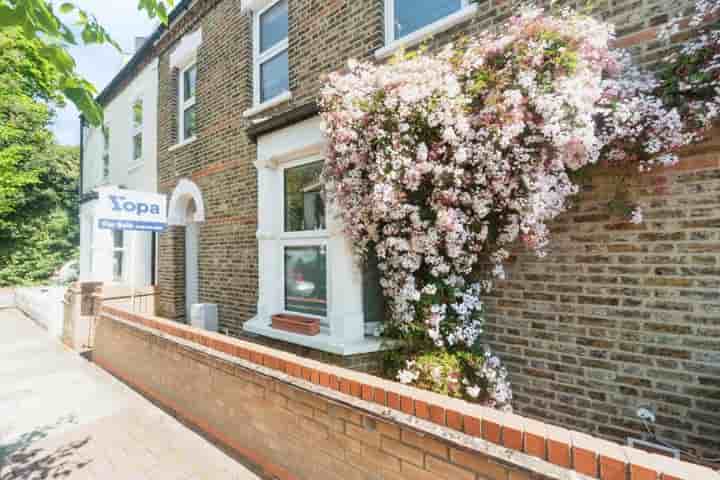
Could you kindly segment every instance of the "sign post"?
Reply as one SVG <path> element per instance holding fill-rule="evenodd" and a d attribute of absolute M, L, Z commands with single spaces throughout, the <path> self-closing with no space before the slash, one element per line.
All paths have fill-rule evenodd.
<path fill-rule="evenodd" d="M 127 190 L 116 188 L 100 189 L 97 209 L 98 225 L 99 229 L 133 231 L 130 243 L 130 264 L 131 310 L 135 312 L 136 254 L 136 232 L 163 232 L 167 226 L 167 209 L 166 196 L 162 194 Z"/>

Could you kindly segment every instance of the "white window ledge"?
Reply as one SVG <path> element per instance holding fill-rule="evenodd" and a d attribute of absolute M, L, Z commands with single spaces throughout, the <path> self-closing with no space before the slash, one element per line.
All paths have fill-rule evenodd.
<path fill-rule="evenodd" d="M 330 333 L 323 327 L 318 335 L 313 336 L 298 334 L 272 328 L 270 319 L 266 318 L 262 318 L 259 315 L 244 323 L 243 328 L 247 332 L 274 339 L 287 342 L 330 353 L 344 356 L 369 353 L 380 351 L 389 348 L 383 342 L 383 338 L 366 336 L 364 340 L 350 344 L 344 343 Z"/>
<path fill-rule="evenodd" d="M 144 165 L 144 161 L 142 159 L 140 160 L 135 162 L 131 164 L 128 168 L 128 173 L 132 173 L 137 170 L 138 170 Z"/>
<path fill-rule="evenodd" d="M 277 106 L 283 103 L 290 101 L 292 98 L 292 94 L 289 90 L 281 94 L 280 94 L 273 98 L 262 103 L 243 112 L 243 116 L 246 118 L 251 117 L 257 114 Z"/>
<path fill-rule="evenodd" d="M 375 54 L 376 59 L 381 60 L 391 56 L 398 50 L 414 46 L 425 40 L 426 38 L 447 30 L 465 21 L 475 15 L 478 9 L 477 4 L 471 4 L 456 12 L 424 27 L 410 34 L 392 42 L 376 51 Z"/>
<path fill-rule="evenodd" d="M 193 136 L 178 143 L 169 147 L 168 151 L 172 152 L 185 146 L 192 143 L 197 140 L 197 136 Z"/>

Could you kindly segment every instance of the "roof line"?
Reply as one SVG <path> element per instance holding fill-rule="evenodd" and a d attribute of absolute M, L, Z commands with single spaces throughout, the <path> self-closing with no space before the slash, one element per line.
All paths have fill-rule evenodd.
<path fill-rule="evenodd" d="M 109 100 L 111 96 L 121 84 L 121 82 L 131 75 L 136 67 L 140 65 L 152 51 L 155 43 L 168 28 L 162 24 L 157 27 L 153 33 L 132 56 L 131 58 L 113 78 L 109 84 L 104 88 L 96 98 L 97 102 L 102 105 Z M 169 14 L 167 25 L 171 25 L 178 17 L 188 9 L 193 0 L 181 0 Z"/>

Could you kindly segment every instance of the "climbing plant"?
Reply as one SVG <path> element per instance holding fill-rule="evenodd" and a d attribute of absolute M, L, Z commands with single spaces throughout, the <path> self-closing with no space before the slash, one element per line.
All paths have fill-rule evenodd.
<path fill-rule="evenodd" d="M 453 44 L 436 53 L 421 51 L 401 55 L 383 65 L 350 61 L 346 72 L 331 74 L 321 93 L 323 129 L 329 143 L 323 175 L 329 196 L 360 259 L 371 250 L 378 256 L 383 290 L 390 303 L 390 317 L 384 332 L 401 346 L 390 355 L 390 368 L 400 381 L 456 396 L 500 406 L 507 405 L 512 395 L 504 367 L 482 344 L 483 318 L 482 295 L 492 289 L 492 278 L 504 278 L 510 248 L 519 242 L 539 256 L 545 255 L 551 238 L 548 222 L 564 212 L 578 189 L 572 174 L 592 165 L 622 164 L 644 172 L 677 163 L 677 149 L 701 139 L 719 112 L 717 51 L 718 37 L 713 34 L 702 47 L 686 47 L 669 70 L 656 75 L 636 68 L 627 53 L 609 48 L 614 36 L 610 25 L 570 10 L 548 13 L 536 8 L 525 8 L 499 29 Z M 698 58 L 694 73 L 681 69 L 689 57 Z M 627 220 L 642 221 L 642 211 L 635 209 Z"/>

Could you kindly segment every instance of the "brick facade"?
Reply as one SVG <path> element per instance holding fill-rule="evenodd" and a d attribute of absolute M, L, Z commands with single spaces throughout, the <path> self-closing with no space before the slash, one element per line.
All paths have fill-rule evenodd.
<path fill-rule="evenodd" d="M 680 166 L 653 176 L 631 177 L 630 199 L 644 206 L 645 222 L 634 226 L 610 214 L 608 204 L 618 186 L 616 177 L 596 174 L 587 182 L 573 209 L 554 223 L 551 253 L 544 260 L 519 252 L 506 281 L 498 285 L 489 304 L 491 313 L 487 330 L 490 343 L 511 368 L 517 411 L 621 441 L 644 431 L 634 412 L 639 406 L 655 407 L 659 435 L 675 444 L 708 456 L 720 452 L 720 426 L 716 412 L 720 410 L 720 242 L 718 235 L 720 223 L 720 149 L 685 156 Z"/>
<path fill-rule="evenodd" d="M 199 280 L 201 302 L 218 304 L 222 331 L 238 334 L 241 321 L 250 317 L 255 309 L 257 284 L 256 215 L 256 183 L 253 163 L 255 154 L 254 144 L 247 139 L 242 112 L 250 100 L 251 54 L 249 17 L 241 12 L 240 2 L 227 0 L 222 2 L 200 1 L 173 26 L 160 43 L 159 147 L 158 160 L 160 191 L 169 194 L 181 178 L 190 178 L 201 188 L 205 204 L 206 220 L 200 227 Z M 201 27 L 203 39 L 197 55 L 198 78 L 197 89 L 198 140 L 175 149 L 177 116 L 176 87 L 177 72 L 170 69 L 169 58 L 178 38 Z M 159 264 L 161 292 L 160 313 L 171 318 L 185 317 L 184 292 L 184 227 L 177 227 L 161 237 Z"/>
<path fill-rule="evenodd" d="M 705 455 L 720 451 L 720 422 L 710 413 L 720 409 L 720 329 L 718 209 L 720 182 L 717 152 L 689 154 L 683 168 L 635 181 L 630 194 L 646 205 L 646 224 L 629 226 L 608 214 L 607 204 L 613 195 L 611 177 L 594 174 L 573 209 L 555 223 L 551 257 L 541 261 L 519 252 L 508 279 L 489 300 L 488 339 L 510 367 L 518 412 L 622 441 L 628 436 L 640 436 L 644 427 L 636 421 L 635 408 L 646 405 L 657 409 L 659 432 L 670 441 Z M 248 120 L 242 113 L 252 106 L 252 50 L 251 19 L 237 0 L 199 0 L 168 29 L 155 48 L 160 58 L 159 191 L 170 193 L 181 177 L 195 180 L 205 198 L 206 220 L 200 227 L 200 301 L 219 305 L 221 331 L 240 336 L 242 323 L 254 315 L 257 301 L 257 208 L 256 149 L 247 129 L 261 127 L 260 118 L 272 120 L 314 102 L 322 74 L 342 68 L 348 58 L 371 59 L 383 43 L 383 0 L 289 0 L 289 50 L 291 101 Z M 618 45 L 629 47 L 638 60 L 650 67 L 662 57 L 663 48 L 655 38 L 656 27 L 671 14 L 686 11 L 690 1 L 650 0 L 609 0 L 596 3 L 592 14 L 617 24 Z M 176 136 L 175 74 L 169 67 L 169 55 L 182 35 L 202 27 L 203 41 L 198 52 L 197 108 L 198 140 L 171 150 Z M 170 318 L 184 317 L 184 231 L 178 226 L 160 237 L 160 313 Z M 475 19 L 438 36 L 434 43 L 495 26 L 515 8 L 510 1 L 484 0 Z M 559 2 L 577 6 L 586 2 Z"/>

